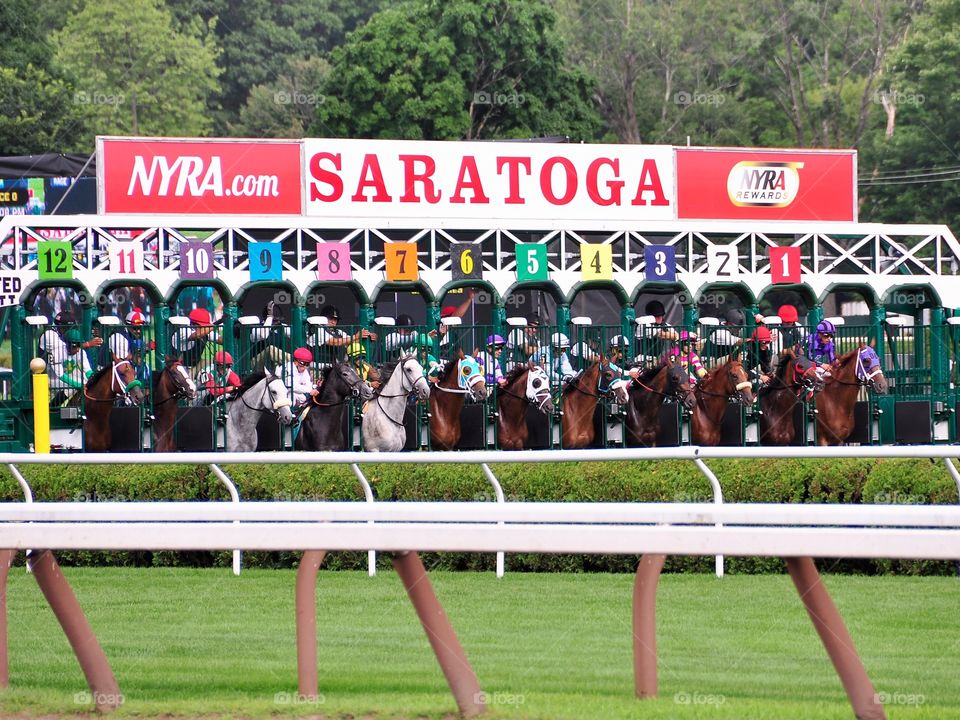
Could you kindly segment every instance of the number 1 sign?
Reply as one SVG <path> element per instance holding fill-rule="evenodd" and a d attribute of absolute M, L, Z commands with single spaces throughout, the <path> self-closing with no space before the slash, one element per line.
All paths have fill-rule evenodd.
<path fill-rule="evenodd" d="M 325 242 L 317 242 L 317 280 L 330 280 L 349 281 L 353 277 L 350 263 L 350 247 L 348 243 Z"/>
<path fill-rule="evenodd" d="M 800 266 L 801 256 L 801 251 L 799 247 L 770 247 L 770 254 L 771 279 L 773 284 L 793 284 L 801 282 L 801 270 Z"/>

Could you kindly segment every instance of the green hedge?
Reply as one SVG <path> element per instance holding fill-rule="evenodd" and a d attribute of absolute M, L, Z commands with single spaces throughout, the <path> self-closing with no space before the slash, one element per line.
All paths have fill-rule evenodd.
<path fill-rule="evenodd" d="M 926 460 L 764 460 L 710 461 L 710 466 L 719 478 L 727 502 L 958 504 L 957 488 L 941 462 Z M 712 501 L 710 485 L 691 462 L 682 461 L 562 464 L 511 464 L 493 466 L 508 501 L 602 501 L 633 502 L 673 501 Z M 169 465 L 43 466 L 22 466 L 37 501 L 230 500 L 227 492 L 206 466 Z M 362 500 L 362 492 L 349 467 L 338 465 L 245 465 L 226 468 L 244 500 Z M 476 465 L 368 465 L 362 467 L 379 500 L 417 500 L 494 501 L 493 491 Z M 193 552 L 189 553 L 149 552 L 124 553 L 58 552 L 62 564 L 163 565 L 230 565 L 230 553 Z M 582 571 L 633 572 L 636 556 L 549 555 L 508 555 L 507 566 L 511 571 Z M 823 568 L 841 572 L 905 574 L 955 574 L 953 562 L 836 560 L 822 563 Z M 492 554 L 441 553 L 424 555 L 428 568 L 491 570 L 495 560 Z M 777 558 L 727 558 L 728 572 L 780 572 L 784 564 Z M 250 553 L 245 554 L 245 567 L 291 567 L 297 564 L 298 553 Z M 670 557 L 665 570 L 712 572 L 713 557 Z M 336 553 L 328 557 L 326 567 L 359 569 L 366 566 L 366 552 Z M 12 502 L 23 498 L 18 485 L 8 472 L 0 476 L 0 497 Z"/>

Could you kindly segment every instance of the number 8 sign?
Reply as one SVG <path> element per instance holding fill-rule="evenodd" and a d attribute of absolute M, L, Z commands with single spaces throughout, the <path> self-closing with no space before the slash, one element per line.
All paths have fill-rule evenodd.
<path fill-rule="evenodd" d="M 352 271 L 350 261 L 350 248 L 348 243 L 317 242 L 317 280 L 332 280 L 349 281 L 352 277 Z"/>

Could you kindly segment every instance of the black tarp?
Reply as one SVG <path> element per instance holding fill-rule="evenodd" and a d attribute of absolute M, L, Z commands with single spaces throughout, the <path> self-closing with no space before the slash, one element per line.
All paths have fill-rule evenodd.
<path fill-rule="evenodd" d="M 89 164 L 83 171 L 82 177 L 96 177 L 96 159 L 91 160 L 89 155 L 48 153 L 34 155 L 16 156 L 0 156 L 0 179 L 75 177 L 89 160 Z"/>

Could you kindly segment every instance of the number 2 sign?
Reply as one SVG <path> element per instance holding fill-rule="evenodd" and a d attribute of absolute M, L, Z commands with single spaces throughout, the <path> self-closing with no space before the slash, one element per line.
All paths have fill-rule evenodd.
<path fill-rule="evenodd" d="M 726 278 L 737 277 L 739 273 L 738 250 L 737 245 L 712 245 L 707 247 L 707 268 L 709 273 L 720 278 Z"/>
<path fill-rule="evenodd" d="M 350 246 L 346 243 L 324 242 L 317 242 L 317 280 L 333 280 L 348 281 L 353 277 L 350 263 Z"/>

